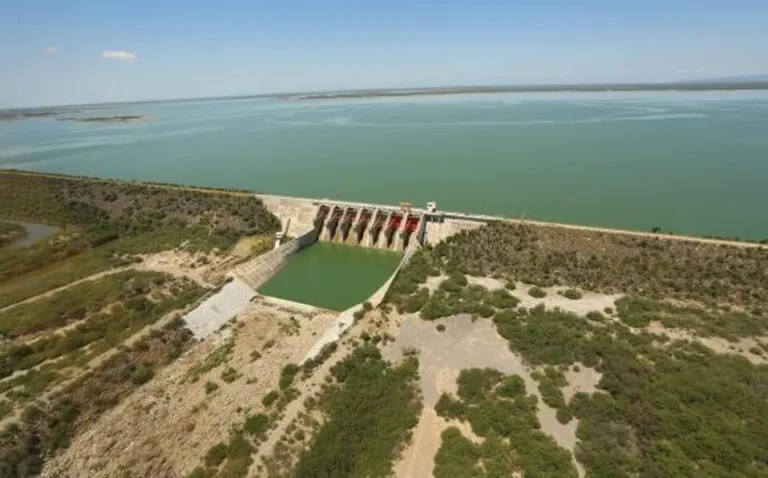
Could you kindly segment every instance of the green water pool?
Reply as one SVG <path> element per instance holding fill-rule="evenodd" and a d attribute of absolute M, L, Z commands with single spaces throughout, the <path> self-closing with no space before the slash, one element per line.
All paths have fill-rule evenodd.
<path fill-rule="evenodd" d="M 402 257 L 402 253 L 337 244 L 319 242 L 314 244 L 292 257 L 287 264 L 259 288 L 259 293 L 265 295 L 312 305 L 336 311 L 342 311 L 369 298 L 387 279 L 394 272 Z"/>

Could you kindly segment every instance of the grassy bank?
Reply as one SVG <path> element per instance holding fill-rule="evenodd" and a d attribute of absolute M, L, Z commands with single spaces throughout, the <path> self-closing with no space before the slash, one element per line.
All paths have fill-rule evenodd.
<path fill-rule="evenodd" d="M 112 267 L 129 264 L 132 256 L 148 253 L 179 248 L 192 252 L 228 250 L 241 236 L 274 232 L 279 228 L 279 220 L 266 210 L 262 202 L 251 195 L 146 184 L 19 172 L 0 172 L 0 216 L 10 218 L 59 226 L 62 231 L 49 238 L 23 248 L 0 250 L 0 308 Z"/>

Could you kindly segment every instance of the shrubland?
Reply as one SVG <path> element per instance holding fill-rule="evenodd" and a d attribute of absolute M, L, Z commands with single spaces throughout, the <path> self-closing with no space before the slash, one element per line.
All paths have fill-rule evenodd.
<path fill-rule="evenodd" d="M 180 319 L 172 322 L 131 347 L 124 349 L 58 392 L 49 400 L 35 402 L 23 411 L 20 421 L 8 424 L 0 433 L 0 476 L 19 477 L 38 476 L 46 457 L 60 449 L 67 447 L 73 437 L 144 382 L 142 377 L 170 363 L 192 344 L 192 337 Z"/>
<path fill-rule="evenodd" d="M 0 304 L 13 303 L 111 267 L 130 264 L 129 256 L 179 248 L 192 252 L 225 250 L 231 247 L 240 236 L 273 232 L 280 228 L 278 219 L 267 211 L 260 199 L 248 194 L 113 181 L 7 171 L 0 173 L 0 217 L 4 217 L 59 226 L 61 230 L 55 235 L 24 248 L 4 249 L 0 251 Z"/>
<path fill-rule="evenodd" d="M 390 366 L 381 356 L 375 345 L 365 344 L 355 349 L 349 356 L 333 366 L 331 370 L 333 382 L 326 386 L 319 402 L 319 407 L 325 417 L 324 422 L 305 450 L 300 456 L 293 475 L 298 478 L 305 477 L 331 477 L 335 478 L 364 476 L 372 478 L 390 476 L 393 471 L 393 463 L 416 423 L 421 406 L 417 391 L 418 362 L 415 357 L 407 357 L 401 365 Z"/>
<path fill-rule="evenodd" d="M 66 289 L 49 297 L 15 307 L 0 313 L 3 334 L 8 337 L 60 327 L 71 323 L 76 325 L 62 332 L 53 332 L 43 335 L 37 340 L 0 346 L 0 377 L 6 377 L 19 370 L 25 370 L 47 361 L 74 354 L 73 359 L 82 351 L 94 356 L 119 344 L 125 339 L 145 326 L 153 323 L 166 314 L 190 304 L 203 295 L 205 289 L 188 279 L 174 279 L 162 273 L 127 271 Z M 56 364 L 58 368 L 69 365 L 71 360 Z"/>
<path fill-rule="evenodd" d="M 540 425 L 536 416 L 537 400 L 534 395 L 527 395 L 523 381 L 517 376 L 506 377 L 495 369 L 466 369 L 461 371 L 458 380 L 458 401 L 446 394 L 442 395 L 436 407 L 437 414 L 451 420 L 455 419 L 469 422 L 473 432 L 484 440 L 477 445 L 462 435 L 458 428 L 450 427 L 443 432 L 441 445 L 435 458 L 435 478 L 513 476 L 517 472 L 524 472 L 524 476 L 543 476 L 576 477 L 577 473 L 568 451 L 558 446 L 553 439 L 540 431 Z"/>
<path fill-rule="evenodd" d="M 472 231 L 464 231 L 417 255 L 400 275 L 391 292 L 399 304 L 404 302 L 399 298 L 414 295 L 427 276 L 459 272 L 465 275 L 496 277 L 505 280 L 515 280 L 543 287 L 562 285 L 600 293 L 618 293 L 641 296 L 650 299 L 673 299 L 684 302 L 696 302 L 711 308 L 740 308 L 759 316 L 768 303 L 768 275 L 764 266 L 768 261 L 768 248 L 745 247 L 643 237 L 561 228 L 497 222 Z"/>
<path fill-rule="evenodd" d="M 764 351 L 768 326 L 768 250 L 514 224 L 494 223 L 476 230 L 461 233 L 432 248 L 421 250 L 397 278 L 388 298 L 402 312 L 417 313 L 428 319 L 468 312 L 480 320 L 489 314 L 481 307 L 487 305 L 498 333 L 508 341 L 510 349 L 536 370 L 540 392 L 546 404 L 557 409 L 557 418 L 562 422 L 578 419 L 576 457 L 591 477 L 671 476 L 768 476 L 768 386 L 768 365 L 759 365 L 727 350 L 715 351 L 701 344 L 698 337 L 718 337 L 734 342 L 749 338 L 757 343 L 752 353 L 758 356 Z M 519 392 L 521 383 L 497 384 L 489 396 L 487 383 L 497 379 L 497 372 L 473 372 L 489 382 L 467 375 L 462 379 L 473 386 L 456 399 L 442 396 L 436 408 L 443 416 L 469 420 L 475 433 L 485 438 L 483 445 L 475 445 L 455 430 L 446 432 L 436 464 L 435 476 L 481 476 L 488 471 L 483 446 L 495 449 L 499 441 L 490 433 L 506 423 L 510 413 L 491 415 L 472 412 L 474 399 L 485 396 L 500 400 Z M 613 306 L 581 316 L 541 305 L 530 309 L 517 308 L 513 301 L 492 303 L 490 293 L 459 281 L 458 274 L 493 277 L 504 283 L 523 282 L 541 288 L 557 285 L 601 293 L 624 294 Z M 579 392 L 567 402 L 561 390 L 566 383 L 561 370 L 574 366 L 594 368 L 602 375 L 594 393 Z M 522 464 L 520 453 L 504 455 L 529 475 L 541 462 Z M 446 274 L 450 279 L 431 293 L 424 285 L 427 278 Z M 674 340 L 665 334 L 665 328 L 689 332 L 691 340 Z M 576 302 L 578 294 L 569 291 L 566 296 Z M 564 476 L 565 469 L 546 476 Z M 541 447 L 541 441 L 523 441 Z M 527 416 L 519 409 L 513 416 Z"/>

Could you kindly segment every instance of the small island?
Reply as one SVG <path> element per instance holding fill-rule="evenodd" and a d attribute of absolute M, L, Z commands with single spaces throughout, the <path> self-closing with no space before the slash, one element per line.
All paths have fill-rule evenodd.
<path fill-rule="evenodd" d="M 154 121 L 158 119 L 155 117 L 144 115 L 117 115 L 119 116 L 99 117 L 67 117 L 57 119 L 60 121 L 87 122 L 111 123 L 138 122 Z"/>

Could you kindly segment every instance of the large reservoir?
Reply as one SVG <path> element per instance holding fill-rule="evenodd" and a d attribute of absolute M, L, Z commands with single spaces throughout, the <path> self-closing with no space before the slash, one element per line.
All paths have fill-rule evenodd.
<path fill-rule="evenodd" d="M 156 116 L 157 121 L 122 124 L 59 122 L 55 116 L 0 123 L 0 167 L 240 188 L 270 193 L 394 204 L 404 200 L 419 205 L 436 198 L 443 209 L 645 230 L 660 226 L 664 231 L 768 239 L 768 92 L 710 92 L 509 94 L 341 100 L 302 100 L 252 99 L 118 105 L 77 114 L 100 116 L 127 114 Z"/>
<path fill-rule="evenodd" d="M 291 258 L 287 264 L 258 289 L 261 294 L 311 305 L 337 311 L 341 311 L 366 300 L 383 285 L 389 276 L 393 274 L 402 258 L 402 254 L 390 251 L 322 242 L 317 242 Z"/>

